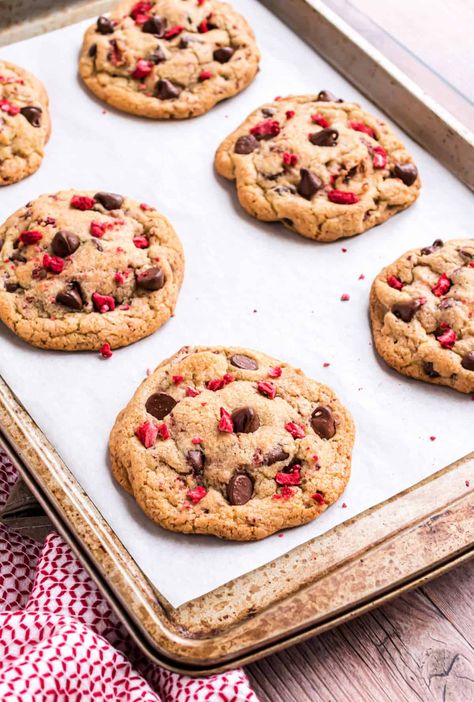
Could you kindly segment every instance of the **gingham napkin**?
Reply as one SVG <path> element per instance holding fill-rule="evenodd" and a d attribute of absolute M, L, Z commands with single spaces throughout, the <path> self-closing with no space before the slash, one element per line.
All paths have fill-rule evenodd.
<path fill-rule="evenodd" d="M 55 533 L 50 534 L 42 547 L 30 539 L 20 535 L 0 524 L 0 701 L 5 702 L 86 702 L 90 700 L 136 702 L 259 702 L 242 670 L 236 670 L 206 678 L 194 679 L 168 672 L 149 662 L 133 644 L 94 584 L 63 540 Z M 4 505 L 17 476 L 14 467 L 4 454 L 0 452 L 0 507 Z"/>

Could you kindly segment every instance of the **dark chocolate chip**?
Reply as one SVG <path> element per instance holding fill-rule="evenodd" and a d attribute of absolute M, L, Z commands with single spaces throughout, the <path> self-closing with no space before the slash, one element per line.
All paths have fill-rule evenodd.
<path fill-rule="evenodd" d="M 469 261 L 473 258 L 474 258 L 474 253 L 466 250 L 464 249 L 459 249 L 459 253 L 461 257 Z"/>
<path fill-rule="evenodd" d="M 16 291 L 19 287 L 19 285 L 18 283 L 8 282 L 5 285 L 5 290 L 8 292 L 12 293 Z"/>
<path fill-rule="evenodd" d="M 253 492 L 253 480 L 247 473 L 237 473 L 232 476 L 227 487 L 227 495 L 228 499 L 231 504 L 240 506 L 246 504 L 251 499 Z"/>
<path fill-rule="evenodd" d="M 443 247 L 443 241 L 440 239 L 436 239 L 431 246 L 428 246 L 421 249 L 420 254 L 423 255 L 429 255 L 433 253 L 437 249 Z"/>
<path fill-rule="evenodd" d="M 313 145 L 324 147 L 331 147 L 336 145 L 338 140 L 339 134 L 337 130 L 332 128 L 326 128 L 314 133 L 309 136 L 309 139 Z"/>
<path fill-rule="evenodd" d="M 31 125 L 36 128 L 40 128 L 42 121 L 42 108 L 37 106 L 30 106 L 21 108 L 20 112 Z"/>
<path fill-rule="evenodd" d="M 102 245 L 98 240 L 94 238 L 92 242 L 95 247 L 99 252 L 103 252 L 104 250 Z"/>
<path fill-rule="evenodd" d="M 66 231 L 58 231 L 53 238 L 51 246 L 54 255 L 58 256 L 63 258 L 73 254 L 78 248 L 80 244 L 80 239 L 76 234 Z"/>
<path fill-rule="evenodd" d="M 263 108 L 261 111 L 263 116 L 268 117 L 275 115 L 276 111 L 274 108 Z"/>
<path fill-rule="evenodd" d="M 83 306 L 83 302 L 80 290 L 80 287 L 78 283 L 72 283 L 70 286 L 66 287 L 56 295 L 56 301 L 57 303 L 74 310 L 80 310 Z"/>
<path fill-rule="evenodd" d="M 96 45 L 95 43 L 91 45 L 88 51 L 88 55 L 90 58 L 94 58 L 97 54 L 97 43 Z"/>
<path fill-rule="evenodd" d="M 320 91 L 317 97 L 317 101 L 332 102 L 336 102 L 341 103 L 344 101 L 343 100 L 339 98 L 329 91 L 325 90 L 321 90 L 323 91 Z"/>
<path fill-rule="evenodd" d="M 300 171 L 301 180 L 298 186 L 298 193 L 303 197 L 309 200 L 319 190 L 323 187 L 323 183 L 320 178 L 313 173 L 309 170 L 305 168 L 301 168 Z"/>
<path fill-rule="evenodd" d="M 161 63 L 166 60 L 166 55 L 164 51 L 160 45 L 158 45 L 154 51 L 150 54 L 149 59 L 154 65 Z"/>
<path fill-rule="evenodd" d="M 313 412 L 311 416 L 311 424 L 314 431 L 323 439 L 330 439 L 336 434 L 336 424 L 331 410 L 325 406 L 318 406 Z"/>
<path fill-rule="evenodd" d="M 165 393 L 155 393 L 150 395 L 145 404 L 146 410 L 149 414 L 153 415 L 156 419 L 161 420 L 170 413 L 177 403 L 176 399 Z"/>
<path fill-rule="evenodd" d="M 228 46 L 229 47 L 224 47 L 216 49 L 213 53 L 213 58 L 217 61 L 222 64 L 227 63 L 232 57 L 235 51 L 232 47 Z"/>
<path fill-rule="evenodd" d="M 273 189 L 274 192 L 279 195 L 283 195 L 288 193 L 292 193 L 293 194 L 297 192 L 296 188 L 292 185 L 287 185 L 289 186 L 279 186 Z"/>
<path fill-rule="evenodd" d="M 150 16 L 142 26 L 142 32 L 153 34 L 161 38 L 164 34 L 166 26 L 166 21 L 164 18 L 157 16 Z"/>
<path fill-rule="evenodd" d="M 190 450 L 187 454 L 187 461 L 191 466 L 195 475 L 203 472 L 205 462 L 205 454 L 200 450 Z"/>
<path fill-rule="evenodd" d="M 394 176 L 402 180 L 405 185 L 410 186 L 416 181 L 418 174 L 415 164 L 411 163 L 406 163 L 404 164 L 396 164 L 393 169 Z"/>
<path fill-rule="evenodd" d="M 465 369 L 470 371 L 474 371 L 474 352 L 468 352 L 463 358 L 461 362 L 461 366 Z"/>
<path fill-rule="evenodd" d="M 406 323 L 410 322 L 413 318 L 417 310 L 421 307 L 421 303 L 419 299 L 414 299 L 407 302 L 396 303 L 392 307 L 392 313 Z"/>
<path fill-rule="evenodd" d="M 258 142 L 256 138 L 252 135 L 245 135 L 238 138 L 235 144 L 234 152 L 238 154 L 249 154 L 253 152 L 258 146 Z"/>
<path fill-rule="evenodd" d="M 15 250 L 10 257 L 10 261 L 25 263 L 28 259 L 22 254 L 20 250 Z"/>
<path fill-rule="evenodd" d="M 114 33 L 114 26 L 111 20 L 103 16 L 100 16 L 97 21 L 96 30 L 99 33 L 103 35 L 110 34 Z"/>
<path fill-rule="evenodd" d="M 428 361 L 424 361 L 423 364 L 423 370 L 424 372 L 428 377 L 435 378 L 439 377 L 440 375 L 435 369 L 434 371 L 434 367 L 433 363 Z"/>
<path fill-rule="evenodd" d="M 123 196 L 115 193 L 103 192 L 99 192 L 95 194 L 94 199 L 106 209 L 109 210 L 113 210 L 120 209 L 122 205 L 124 200 Z"/>
<path fill-rule="evenodd" d="M 285 460 L 289 458 L 289 454 L 280 446 L 276 446 L 267 453 L 265 457 L 265 462 L 267 465 L 271 465 L 277 462 Z"/>
<path fill-rule="evenodd" d="M 41 280 L 46 278 L 47 276 L 47 272 L 45 268 L 34 268 L 32 272 L 32 277 L 36 280 Z"/>
<path fill-rule="evenodd" d="M 136 282 L 138 287 L 146 290 L 155 291 L 161 289 L 163 286 L 165 281 L 163 271 L 158 267 L 153 267 L 141 272 L 137 276 Z"/>
<path fill-rule="evenodd" d="M 160 79 L 156 85 L 156 95 L 159 99 L 164 100 L 176 99 L 180 95 L 182 91 L 182 87 L 179 86 L 166 79 Z"/>
<path fill-rule="evenodd" d="M 234 366 L 241 369 L 246 370 L 258 370 L 258 364 L 256 360 L 252 358 L 242 354 L 236 354 L 230 357 L 230 363 Z"/>
<path fill-rule="evenodd" d="M 260 424 L 259 416 L 258 415 L 253 408 L 247 406 L 234 410 L 232 413 L 232 417 L 235 433 L 253 433 L 259 428 Z"/>

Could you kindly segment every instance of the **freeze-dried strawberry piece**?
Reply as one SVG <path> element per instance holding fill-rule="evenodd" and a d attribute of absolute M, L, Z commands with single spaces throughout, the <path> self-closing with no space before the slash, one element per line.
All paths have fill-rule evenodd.
<path fill-rule="evenodd" d="M 198 32 L 201 33 L 207 33 L 210 29 L 209 25 L 208 18 L 204 18 L 198 26 Z"/>
<path fill-rule="evenodd" d="M 140 236 L 138 236 L 133 238 L 133 242 L 135 246 L 136 247 L 140 249 L 144 249 L 149 247 L 149 241 L 146 237 Z"/>
<path fill-rule="evenodd" d="M 360 132 L 364 133 L 375 139 L 376 135 L 373 129 L 367 125 L 363 123 L 357 122 L 351 122 L 353 121 L 349 122 L 349 127 L 354 130 Z"/>
<path fill-rule="evenodd" d="M 388 285 L 393 288 L 399 290 L 401 290 L 404 286 L 404 285 L 396 276 L 390 275 L 392 276 L 388 276 L 387 281 Z"/>
<path fill-rule="evenodd" d="M 188 397 L 195 397 L 199 395 L 200 395 L 200 391 L 197 390 L 188 386 L 185 389 L 185 395 Z"/>
<path fill-rule="evenodd" d="M 305 430 L 303 426 L 298 424 L 294 422 L 288 422 L 285 424 L 285 428 L 295 439 L 304 438 L 305 434 Z"/>
<path fill-rule="evenodd" d="M 153 7 L 153 3 L 151 2 L 142 1 L 135 3 L 132 7 L 130 11 L 130 15 L 135 21 L 140 20 L 141 24 L 142 17 L 146 15 Z M 143 22 L 147 20 L 144 18 Z"/>
<path fill-rule="evenodd" d="M 372 157 L 373 165 L 375 169 L 381 169 L 386 167 L 387 163 L 387 154 L 384 148 L 380 146 L 372 148 Z"/>
<path fill-rule="evenodd" d="M 136 429 L 135 434 L 144 446 L 145 448 L 149 448 L 155 445 L 158 433 L 158 429 L 157 425 L 149 421 L 146 421 Z"/>
<path fill-rule="evenodd" d="M 234 381 L 235 377 L 227 373 L 220 379 L 213 379 L 207 382 L 206 386 L 209 390 L 214 391 L 220 390 L 226 385 Z"/>
<path fill-rule="evenodd" d="M 280 133 L 280 125 L 278 120 L 267 119 L 263 121 L 258 123 L 250 129 L 250 134 L 254 136 L 258 140 L 266 139 L 270 139 L 276 136 Z"/>
<path fill-rule="evenodd" d="M 269 369 L 268 374 L 269 377 L 276 378 L 280 377 L 282 374 L 282 368 L 280 367 L 274 367 Z"/>
<path fill-rule="evenodd" d="M 187 498 L 194 504 L 199 503 L 207 494 L 207 489 L 203 486 L 198 486 L 188 490 L 186 494 Z"/>
<path fill-rule="evenodd" d="M 170 435 L 169 429 L 167 425 L 163 422 L 163 423 L 157 426 L 157 430 L 159 435 L 160 435 L 161 439 L 165 440 L 169 439 Z"/>
<path fill-rule="evenodd" d="M 172 378 L 173 383 L 176 385 L 178 385 L 182 383 L 184 379 L 185 378 L 181 375 L 173 375 Z"/>
<path fill-rule="evenodd" d="M 64 268 L 65 263 L 63 259 L 59 257 L 50 255 L 46 253 L 43 256 L 43 267 L 52 272 L 57 274 L 62 272 Z"/>
<path fill-rule="evenodd" d="M 224 432 L 233 433 L 233 423 L 231 415 L 222 407 L 220 409 L 220 420 L 218 426 L 219 431 Z"/>
<path fill-rule="evenodd" d="M 140 208 L 144 211 L 155 211 L 155 208 L 152 206 L 146 203 L 140 203 Z"/>
<path fill-rule="evenodd" d="M 282 157 L 283 163 L 286 166 L 290 167 L 294 167 L 298 161 L 300 157 L 296 154 L 287 152 L 284 152 Z"/>
<path fill-rule="evenodd" d="M 96 238 L 102 238 L 106 231 L 109 227 L 106 222 L 102 222 L 92 221 L 90 225 L 90 234 Z"/>
<path fill-rule="evenodd" d="M 100 354 L 102 358 L 107 359 L 111 358 L 113 354 L 109 343 L 105 342 L 102 346 L 100 350 Z"/>
<path fill-rule="evenodd" d="M 295 464 L 290 472 L 287 473 L 283 472 L 278 472 L 275 477 L 275 481 L 280 485 L 297 485 L 301 484 L 301 473 L 300 475 L 301 465 Z"/>
<path fill-rule="evenodd" d="M 311 118 L 312 122 L 324 128 L 326 128 L 330 126 L 328 120 L 320 113 L 316 113 L 311 115 Z"/>
<path fill-rule="evenodd" d="M 311 494 L 311 498 L 321 505 L 326 504 L 326 500 L 324 498 L 323 494 L 319 492 L 317 492 L 312 495 Z"/>
<path fill-rule="evenodd" d="M 452 283 L 448 276 L 444 273 L 440 275 L 436 284 L 432 289 L 433 295 L 440 297 L 444 295 L 449 291 Z"/>
<path fill-rule="evenodd" d="M 41 240 L 43 238 L 43 234 L 39 231 L 35 230 L 30 230 L 26 231 L 22 231 L 19 236 L 19 241 L 25 245 L 29 245 L 34 244 Z"/>
<path fill-rule="evenodd" d="M 153 66 L 152 62 L 144 59 L 139 59 L 134 70 L 131 75 L 133 79 L 141 79 L 147 77 L 151 73 Z"/>
<path fill-rule="evenodd" d="M 202 82 L 212 78 L 213 74 L 211 71 L 206 70 L 202 70 L 199 74 L 198 78 L 200 82 Z"/>
<path fill-rule="evenodd" d="M 281 489 L 280 493 L 277 493 L 272 496 L 272 499 L 280 499 L 285 500 L 290 498 L 295 494 L 295 490 L 290 487 L 285 485 Z"/>
<path fill-rule="evenodd" d="M 123 284 L 125 282 L 125 278 L 123 273 L 119 271 L 117 271 L 114 276 L 114 281 L 119 284 Z"/>
<path fill-rule="evenodd" d="M 345 205 L 354 204 L 359 202 L 359 198 L 355 193 L 347 191 L 342 191 L 335 189 L 328 192 L 328 199 L 332 202 L 338 204 L 347 204 Z"/>
<path fill-rule="evenodd" d="M 350 295 L 346 293 L 345 293 L 341 295 L 340 300 L 344 302 L 350 300 Z"/>
<path fill-rule="evenodd" d="M 92 299 L 94 307 L 102 314 L 111 311 L 115 310 L 115 301 L 112 296 L 104 295 L 94 292 L 92 295 Z"/>
<path fill-rule="evenodd" d="M 448 327 L 440 334 L 435 334 L 438 341 L 443 348 L 451 349 L 454 345 L 457 339 L 456 331 Z"/>
<path fill-rule="evenodd" d="M 184 29 L 184 27 L 180 25 L 175 25 L 171 27 L 164 33 L 164 38 L 167 39 L 171 39 L 179 35 Z"/>
<path fill-rule="evenodd" d="M 93 209 L 96 203 L 95 199 L 87 196 L 74 195 L 71 199 L 70 204 L 72 208 L 78 209 L 83 211 Z"/>
<path fill-rule="evenodd" d="M 203 440 L 202 439 L 201 437 L 197 436 L 196 436 L 191 439 L 192 444 L 195 445 L 201 444 Z"/>
<path fill-rule="evenodd" d="M 295 111 L 293 110 L 289 110 L 285 112 L 285 115 L 288 120 L 293 118 L 295 114 Z"/>
<path fill-rule="evenodd" d="M 276 395 L 276 387 L 273 383 L 266 381 L 261 381 L 257 383 L 257 389 L 261 394 L 266 396 L 270 399 L 274 399 Z"/>
<path fill-rule="evenodd" d="M 0 111 L 2 111 L 12 116 L 16 116 L 20 111 L 19 107 L 11 104 L 8 100 L 0 100 Z"/>

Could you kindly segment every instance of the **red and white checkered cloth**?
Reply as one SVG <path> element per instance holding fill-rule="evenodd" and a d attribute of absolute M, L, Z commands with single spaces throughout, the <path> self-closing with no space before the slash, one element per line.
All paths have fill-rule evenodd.
<path fill-rule="evenodd" d="M 236 670 L 206 678 L 193 679 L 166 671 L 148 661 L 135 646 L 88 575 L 59 535 L 51 533 L 42 547 L 30 539 L 20 535 L 0 524 L 0 701 L 5 702 L 86 702 L 90 700 L 132 702 L 259 702 L 242 670 Z M 14 468 L 4 454 L 0 452 L 0 507 L 4 505 L 17 476 Z"/>

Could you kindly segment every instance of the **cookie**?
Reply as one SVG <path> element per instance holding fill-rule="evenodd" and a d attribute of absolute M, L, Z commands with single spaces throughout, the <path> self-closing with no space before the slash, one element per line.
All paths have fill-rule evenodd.
<path fill-rule="evenodd" d="M 162 363 L 141 385 L 127 406 L 118 416 L 110 438 L 111 468 L 117 481 L 133 495 L 139 505 L 152 520 L 169 530 L 185 533 L 211 534 L 226 539 L 247 541 L 261 539 L 281 529 L 306 523 L 316 518 L 340 497 L 349 479 L 354 430 L 351 416 L 330 388 L 305 376 L 302 371 L 259 352 L 242 348 L 186 347 Z"/>
<path fill-rule="evenodd" d="M 41 196 L 17 211 L 0 227 L 0 319 L 17 335 L 34 346 L 62 350 L 99 350 L 107 343 L 113 348 L 125 346 L 152 333 L 172 316 L 183 277 L 184 262 L 181 244 L 169 221 L 151 206 L 114 193 L 70 190 Z"/>
<path fill-rule="evenodd" d="M 48 106 L 48 98 L 45 88 L 37 78 L 24 69 L 6 61 L 0 59 L 0 187 L 19 181 L 35 172 L 41 164 L 44 154 L 44 147 L 50 137 L 51 125 Z"/>
<path fill-rule="evenodd" d="M 386 123 L 368 113 L 355 103 L 344 102 L 325 90 L 316 95 L 278 98 L 254 111 L 218 148 L 215 159 L 215 166 L 219 174 L 236 182 L 239 201 L 248 213 L 262 221 L 280 221 L 288 228 L 306 237 L 322 241 L 330 241 L 362 233 L 412 204 L 418 196 L 420 185 L 416 167 L 404 146 Z"/>
<path fill-rule="evenodd" d="M 444 242 L 436 239 L 431 246 L 409 251 L 383 270 L 374 281 L 371 292 L 370 306 L 373 335 L 376 349 L 382 358 L 393 368 L 404 375 L 438 385 L 445 385 L 464 393 L 474 393 L 474 239 L 460 239 Z"/>
<path fill-rule="evenodd" d="M 253 32 L 245 20 L 228 4 L 214 0 L 157 0 L 153 2 L 124 2 L 107 18 L 102 16 L 85 34 L 81 55 L 79 73 L 89 89 L 102 100 L 123 111 L 154 119 L 187 118 L 203 114 L 217 103 L 242 91 L 254 78 L 258 69 L 259 55 Z"/>

